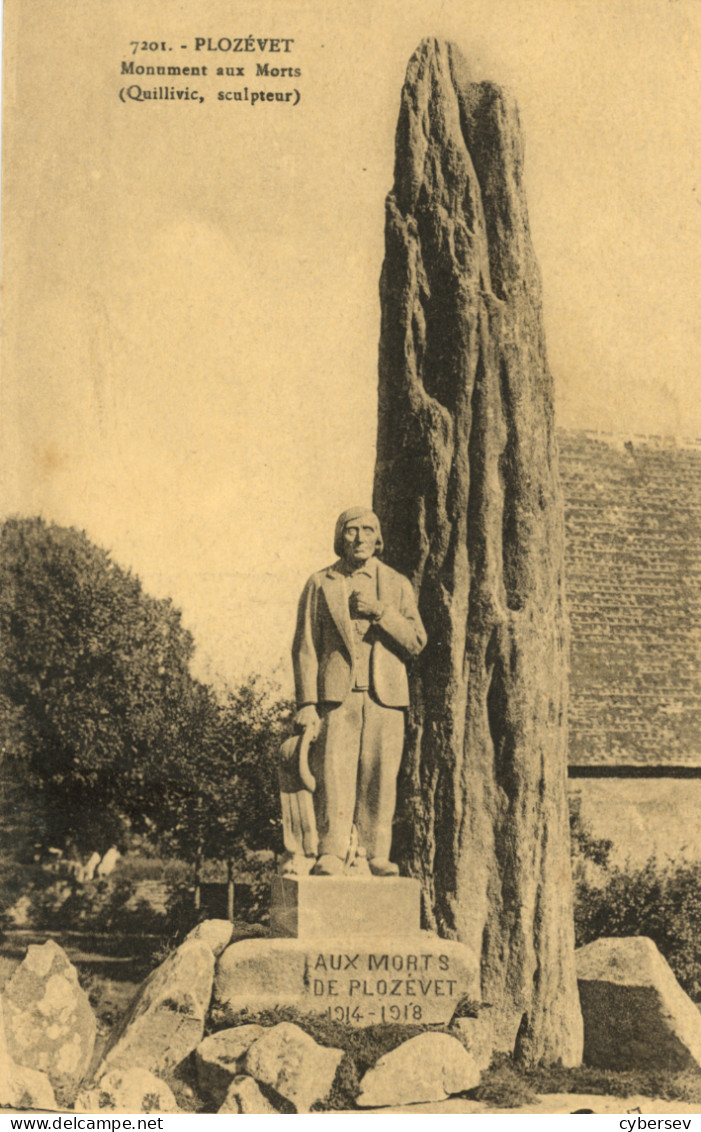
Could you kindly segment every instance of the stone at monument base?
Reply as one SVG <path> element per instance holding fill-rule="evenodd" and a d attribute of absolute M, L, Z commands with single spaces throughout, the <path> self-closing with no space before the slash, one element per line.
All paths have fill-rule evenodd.
<path fill-rule="evenodd" d="M 600 938 L 576 951 L 578 980 L 584 1023 L 584 1064 L 614 1069 L 663 1069 L 673 1073 L 701 1067 L 701 1015 L 697 1007 L 680 986 L 668 964 L 652 940 L 645 936 Z"/>
<path fill-rule="evenodd" d="M 375 1066 L 365 1073 L 360 1083 L 360 1092 L 355 1102 L 358 1107 L 370 1108 L 444 1100 L 447 1096 L 475 1088 L 479 1084 L 481 1072 L 471 1056 L 457 1040 L 446 1033 L 421 1033 L 379 1058 Z"/>
<path fill-rule="evenodd" d="M 399 938 L 417 931 L 420 921 L 420 884 L 416 879 L 401 877 L 392 878 L 333 876 L 307 877 L 277 876 L 271 882 L 271 930 L 274 935 L 311 938 L 343 933 L 347 938 L 386 937 Z"/>
<path fill-rule="evenodd" d="M 426 1024 L 448 1023 L 462 998 L 480 999 L 479 961 L 465 945 L 416 930 L 402 934 L 378 934 L 373 940 L 328 932 L 313 939 L 248 939 L 230 945 L 220 957 L 214 982 L 213 1011 L 218 1025 L 232 1024 L 245 1011 L 251 1014 L 279 1007 L 293 1006 L 302 1013 L 317 1013 L 361 1027 L 381 1023 Z"/>

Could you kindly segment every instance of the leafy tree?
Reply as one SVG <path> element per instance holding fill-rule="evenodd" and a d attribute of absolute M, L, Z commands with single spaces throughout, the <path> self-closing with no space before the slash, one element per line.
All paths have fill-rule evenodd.
<path fill-rule="evenodd" d="M 604 868 L 608 865 L 613 846 L 613 842 L 609 839 L 596 838 L 585 824 L 582 817 L 581 809 L 582 801 L 581 796 L 568 796 L 571 853 L 573 865 L 577 865 L 578 859 L 592 862 L 597 866 Z"/>
<path fill-rule="evenodd" d="M 279 746 L 291 731 L 292 703 L 279 698 L 279 688 L 259 676 L 252 676 L 230 692 L 219 714 L 219 756 L 235 770 L 235 786 L 232 809 L 228 810 L 227 827 L 229 845 L 235 836 L 246 850 L 279 850 L 281 845 L 281 816 L 277 770 Z"/>
<path fill-rule="evenodd" d="M 201 871 L 209 841 L 207 834 L 209 793 L 206 784 L 217 732 L 219 709 L 211 689 L 198 684 L 187 723 L 181 736 L 181 742 L 170 749 L 162 769 L 162 785 L 159 808 L 155 824 L 161 846 L 168 852 L 175 853 L 193 864 L 195 875 L 195 909 L 199 910 L 200 898 Z"/>
<path fill-rule="evenodd" d="M 157 811 L 166 757 L 181 744 L 198 689 L 187 668 L 194 650 L 192 636 L 181 626 L 181 615 L 169 600 L 155 600 L 144 593 L 139 579 L 113 562 L 108 553 L 91 543 L 84 533 L 33 518 L 11 518 L 0 528 L 0 736 L 4 757 L 4 775 L 19 777 L 42 804 L 43 839 L 101 848 L 118 837 L 126 822 L 138 826 Z"/>
<path fill-rule="evenodd" d="M 228 694 L 224 703 L 217 703 L 209 690 L 200 688 L 197 710 L 191 717 L 195 730 L 189 744 L 172 753 L 165 769 L 169 781 L 164 791 L 161 819 L 167 844 L 195 863 L 196 879 L 205 858 L 227 861 L 230 915 L 233 901 L 233 879 L 236 868 L 248 870 L 247 854 L 256 850 L 279 850 L 282 838 L 277 768 L 277 751 L 290 726 L 291 704 L 279 699 L 278 689 L 259 676 L 252 676 Z"/>
<path fill-rule="evenodd" d="M 195 865 L 197 891 L 204 859 L 227 860 L 231 889 L 235 867 L 248 870 L 248 851 L 280 848 L 280 813 L 276 766 L 278 748 L 289 726 L 290 705 L 280 701 L 278 690 L 260 677 L 250 677 L 219 703 L 212 690 L 189 675 L 194 644 L 171 601 L 157 601 L 144 593 L 139 579 L 119 566 L 81 532 L 35 519 L 13 518 L 0 527 L 0 736 L 4 798 L 15 810 L 22 799 L 31 809 L 31 822 L 41 843 L 103 850 L 131 830 L 142 830 Z M 6 835 L 14 840 L 17 832 L 5 818 Z"/>

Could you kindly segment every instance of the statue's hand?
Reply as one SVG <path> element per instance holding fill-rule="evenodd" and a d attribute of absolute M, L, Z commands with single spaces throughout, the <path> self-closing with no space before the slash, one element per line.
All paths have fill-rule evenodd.
<path fill-rule="evenodd" d="M 360 597 L 355 591 L 350 595 L 349 606 L 351 614 L 374 621 L 380 620 L 384 612 L 384 603 L 377 601 L 368 601 Z"/>
<path fill-rule="evenodd" d="M 320 728 L 320 721 L 315 704 L 308 704 L 298 710 L 294 718 L 295 731 L 301 732 L 310 729 L 311 731 L 311 740 L 314 741 L 318 736 Z"/>

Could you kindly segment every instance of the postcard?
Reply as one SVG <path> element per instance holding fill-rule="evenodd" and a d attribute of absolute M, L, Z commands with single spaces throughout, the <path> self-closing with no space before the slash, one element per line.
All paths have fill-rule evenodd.
<path fill-rule="evenodd" d="M 377 0 L 235 0 L 5 0 L 3 57 L 1 494 L 3 847 L 0 982 L 11 1079 L 0 1102 L 14 1112 L 210 1113 L 321 1112 L 693 1114 L 701 1110 L 701 985 L 692 894 L 698 884 L 700 435 L 701 9 L 695 0 Z M 161 1049 L 154 1015 L 184 1018 Z M 639 983 L 663 1009 L 623 999 Z M 307 1066 L 288 1087 L 285 1056 Z M 55 1030 L 40 1030 L 40 998 Z"/>

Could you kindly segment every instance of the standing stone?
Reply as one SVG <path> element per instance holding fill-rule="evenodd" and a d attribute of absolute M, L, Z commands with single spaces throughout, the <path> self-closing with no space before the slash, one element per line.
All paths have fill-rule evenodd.
<path fill-rule="evenodd" d="M 388 563 L 412 579 L 430 641 L 413 669 L 408 735 L 400 783 L 395 851 L 406 872 L 423 880 L 426 926 L 466 943 L 482 957 L 482 1000 L 497 1005 L 505 1019 L 521 1018 L 515 1052 L 527 1062 L 560 1059 L 569 1066 L 581 1061 L 582 1031 L 575 976 L 565 754 L 567 632 L 563 601 L 563 508 L 558 478 L 552 383 L 546 357 L 539 272 L 531 242 L 522 176 L 523 150 L 517 110 L 511 95 L 489 82 L 471 83 L 456 47 L 425 39 L 408 65 L 396 137 L 395 183 L 386 204 L 386 252 L 381 281 L 382 321 L 379 366 L 379 415 L 374 507 L 382 522 Z"/>
<path fill-rule="evenodd" d="M 62 949 L 53 940 L 41 945 L 29 945 L 25 959 L 15 971 L 4 993 L 4 1013 L 9 1054 L 18 1065 L 45 1073 L 63 1103 L 71 1103 L 90 1064 L 96 1038 L 96 1021 L 87 996 L 80 986 L 76 970 Z"/>

